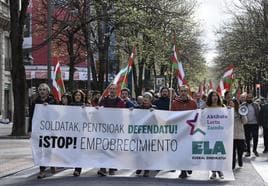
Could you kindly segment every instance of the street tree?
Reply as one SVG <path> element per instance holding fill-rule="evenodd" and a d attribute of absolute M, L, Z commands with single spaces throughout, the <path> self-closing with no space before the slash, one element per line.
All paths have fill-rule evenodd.
<path fill-rule="evenodd" d="M 25 110 L 26 100 L 26 78 L 24 65 L 23 58 L 23 31 L 25 23 L 26 13 L 29 2 L 29 0 L 21 0 L 21 7 L 20 5 L 20 1 L 10 1 L 10 17 L 11 22 L 10 29 L 11 51 L 12 64 L 11 69 L 12 84 L 13 89 L 14 105 L 13 124 L 12 135 L 16 136 L 20 136 L 25 135 Z"/>
<path fill-rule="evenodd" d="M 231 22 L 226 24 L 221 28 L 219 32 L 220 38 L 218 42 L 218 48 L 219 56 L 215 60 L 216 65 L 218 66 L 218 70 L 222 72 L 224 68 L 230 64 L 232 64 L 236 67 L 235 70 L 235 76 L 244 86 L 244 90 L 251 91 L 255 90 L 255 84 L 260 83 L 264 83 L 268 81 L 267 70 L 267 30 L 265 25 L 267 24 L 265 20 L 265 10 L 264 1 L 260 0 L 240 0 L 241 5 L 236 7 L 240 10 L 236 12 L 231 12 L 233 18 Z"/>
<path fill-rule="evenodd" d="M 171 77 L 170 60 L 172 46 L 175 42 L 182 52 L 181 59 L 185 64 L 185 71 L 191 85 L 196 86 L 198 81 L 200 82 L 206 69 L 205 61 L 202 55 L 203 51 L 203 47 L 199 39 L 200 32 L 197 24 L 193 19 L 194 10 L 196 6 L 195 1 L 191 0 L 186 1 L 168 0 L 157 0 L 149 1 L 143 0 L 139 1 L 133 0 L 113 0 L 109 1 L 83 0 L 70 0 L 64 2 L 57 8 L 53 18 L 54 30 L 58 37 L 53 38 L 55 43 L 56 39 L 61 43 L 65 43 L 66 47 L 62 47 L 61 50 L 55 48 L 55 50 L 64 51 L 68 50 L 70 56 L 73 56 L 70 49 L 75 49 L 78 45 L 73 42 L 75 47 L 71 47 L 70 38 L 82 44 L 81 50 L 85 52 L 90 65 L 93 80 L 91 89 L 103 90 L 107 85 L 108 77 L 109 62 L 108 50 L 111 49 L 116 52 L 119 63 L 114 70 L 118 72 L 119 68 L 126 65 L 127 59 L 131 52 L 133 47 L 137 48 L 136 63 L 133 69 L 136 94 L 140 94 L 144 87 L 149 88 L 152 82 L 144 80 L 149 80 L 151 76 L 162 75 L 166 76 L 169 81 Z M 44 21 L 44 24 L 40 24 L 40 27 L 45 26 L 47 21 Z M 47 16 L 38 16 L 37 18 L 42 19 Z M 69 57 L 69 63 L 74 60 Z M 116 72 L 109 72 L 111 75 Z M 62 15 L 58 14 L 62 11 Z M 174 34 L 176 38 L 174 42 Z"/>

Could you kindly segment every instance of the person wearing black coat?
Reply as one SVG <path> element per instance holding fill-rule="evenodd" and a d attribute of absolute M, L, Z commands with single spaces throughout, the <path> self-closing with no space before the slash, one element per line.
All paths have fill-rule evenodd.
<path fill-rule="evenodd" d="M 169 88 L 167 87 L 162 87 L 160 91 L 160 97 L 154 102 L 154 106 L 155 105 L 157 109 L 162 110 L 169 110 L 170 101 L 169 94 Z"/>
<path fill-rule="evenodd" d="M 75 93 L 72 94 L 72 98 L 73 102 L 69 105 L 74 106 L 83 106 L 81 107 L 85 106 L 85 95 L 83 91 L 79 89 L 73 92 Z M 82 169 L 83 168 L 77 167 L 76 167 L 73 173 L 73 176 L 80 176 Z"/>
<path fill-rule="evenodd" d="M 262 126 L 263 130 L 264 145 L 264 149 L 263 153 L 267 153 L 268 151 L 268 115 L 267 117 L 268 113 L 268 103 L 267 103 L 263 105 L 262 105 L 260 110 L 259 117 L 260 126 Z"/>
<path fill-rule="evenodd" d="M 128 88 L 124 88 L 122 89 L 121 90 L 121 94 L 120 96 L 123 101 L 124 101 L 126 108 L 133 108 L 137 106 L 131 101 L 130 96 L 130 90 Z"/>
<path fill-rule="evenodd" d="M 34 113 L 35 105 L 38 104 L 43 104 L 47 105 L 48 104 L 56 104 L 56 101 L 53 96 L 50 95 L 50 90 L 49 86 L 45 83 L 41 83 L 38 88 L 38 94 L 35 100 L 34 99 L 31 105 L 30 104 L 29 112 L 30 110 L 29 117 L 29 121 L 28 132 L 31 136 L 32 128 L 32 120 Z M 39 179 L 46 177 L 45 171 L 46 167 L 42 166 L 40 166 L 40 171 L 37 177 Z M 51 167 L 51 172 L 53 175 L 56 171 L 55 167 Z"/>

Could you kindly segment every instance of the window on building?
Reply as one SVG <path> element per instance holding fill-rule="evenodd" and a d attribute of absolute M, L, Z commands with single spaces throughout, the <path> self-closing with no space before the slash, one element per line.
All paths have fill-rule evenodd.
<path fill-rule="evenodd" d="M 9 37 L 5 37 L 4 42 L 4 52 L 5 66 L 5 70 L 11 70 L 11 46 L 10 42 Z"/>
<path fill-rule="evenodd" d="M 57 7 L 61 7 L 65 6 L 68 2 L 69 1 L 63 0 L 54 0 L 54 5 Z"/>
<path fill-rule="evenodd" d="M 27 13 L 25 21 L 24 30 L 24 37 L 30 37 L 31 35 L 31 27 L 30 29 L 31 23 L 31 18 L 29 13 Z"/>

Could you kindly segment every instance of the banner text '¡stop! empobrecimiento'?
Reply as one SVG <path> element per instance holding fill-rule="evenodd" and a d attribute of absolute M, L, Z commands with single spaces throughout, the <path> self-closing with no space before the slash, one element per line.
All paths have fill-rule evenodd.
<path fill-rule="evenodd" d="M 106 150 L 113 151 L 132 151 L 147 152 L 151 151 L 152 152 L 161 152 L 166 151 L 166 152 L 170 151 L 173 152 L 177 151 L 178 147 L 178 143 L 176 139 L 139 139 L 135 138 L 131 139 L 125 138 L 126 139 L 116 138 L 93 138 L 81 137 L 81 149 L 84 150 L 101 150 L 108 151 Z"/>

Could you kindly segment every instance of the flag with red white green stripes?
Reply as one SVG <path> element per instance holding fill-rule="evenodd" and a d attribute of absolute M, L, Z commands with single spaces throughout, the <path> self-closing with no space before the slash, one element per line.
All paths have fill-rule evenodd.
<path fill-rule="evenodd" d="M 117 95 L 120 96 L 122 88 L 123 89 L 128 87 L 128 76 L 133 68 L 134 60 L 135 49 L 134 48 L 128 60 L 128 65 L 124 68 L 120 70 L 118 74 L 117 74 L 112 82 L 104 91 L 100 99 L 103 97 L 108 96 L 109 92 L 108 91 L 110 86 L 113 84 L 117 85 Z"/>
<path fill-rule="evenodd" d="M 217 91 L 220 96 L 223 96 L 224 92 L 224 83 L 222 79 L 221 79 L 217 88 Z"/>
<path fill-rule="evenodd" d="M 54 72 L 52 76 L 52 93 L 54 97 L 58 102 L 61 101 L 61 98 L 64 93 L 65 93 L 65 89 L 64 82 L 62 76 L 60 65 L 60 64 L 58 61 L 57 64 L 56 64 Z"/>
<path fill-rule="evenodd" d="M 214 89 L 214 85 L 212 80 L 210 80 L 209 83 L 209 90 L 213 90 Z"/>
<path fill-rule="evenodd" d="M 187 82 L 185 78 L 185 75 L 182 63 L 178 60 L 177 53 L 177 49 L 175 45 L 173 47 L 173 54 L 171 58 L 172 64 L 172 69 L 176 76 L 178 81 L 179 86 L 186 85 L 187 85 Z"/>
<path fill-rule="evenodd" d="M 233 65 L 229 65 L 224 73 L 222 78 L 219 83 L 219 85 L 217 89 L 218 93 L 222 96 L 223 96 L 224 91 L 230 91 L 232 87 L 234 81 L 234 77 L 233 73 L 234 71 L 234 67 Z"/>
<path fill-rule="evenodd" d="M 233 65 L 229 65 L 226 70 L 223 76 L 224 89 L 227 91 L 231 91 L 230 90 L 234 81 L 234 77 L 233 74 L 234 70 L 234 66 Z"/>

